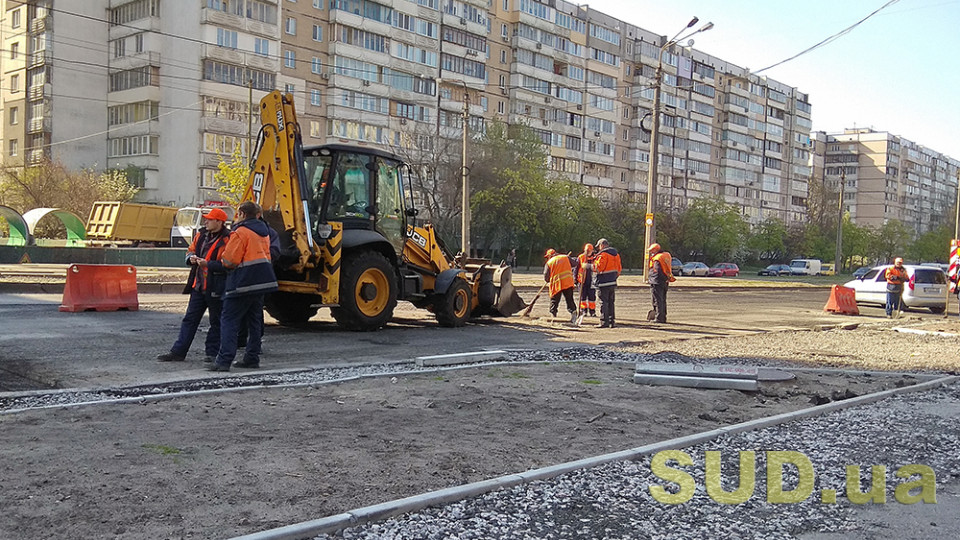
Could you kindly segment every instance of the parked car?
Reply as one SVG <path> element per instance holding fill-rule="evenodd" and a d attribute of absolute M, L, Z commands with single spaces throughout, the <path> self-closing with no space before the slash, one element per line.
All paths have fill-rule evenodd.
<path fill-rule="evenodd" d="M 821 267 L 820 275 L 829 276 L 835 275 L 835 263 L 823 263 Z"/>
<path fill-rule="evenodd" d="M 772 264 L 763 269 L 758 272 L 758 276 L 772 276 L 791 275 L 791 268 L 789 265 L 781 264 Z"/>
<path fill-rule="evenodd" d="M 857 268 L 853 273 L 852 276 L 855 279 L 859 279 L 861 278 L 870 271 L 872 267 L 866 266 Z"/>
<path fill-rule="evenodd" d="M 684 264 L 680 259 L 676 258 L 672 258 L 671 263 L 671 270 L 674 276 L 682 275 L 682 268 Z"/>
<path fill-rule="evenodd" d="M 703 277 L 708 275 L 709 267 L 705 263 L 699 262 L 689 262 L 683 265 L 681 275 L 684 276 L 698 276 Z"/>
<path fill-rule="evenodd" d="M 733 263 L 718 263 L 709 268 L 708 277 L 737 277 L 739 274 L 739 267 Z"/>
<path fill-rule="evenodd" d="M 905 265 L 909 281 L 905 284 L 902 298 L 906 308 L 928 308 L 932 313 L 941 314 L 946 310 L 946 292 L 947 282 L 946 275 L 943 271 L 936 267 Z M 847 282 L 844 286 L 855 289 L 855 296 L 858 304 L 869 304 L 882 306 L 886 305 L 886 287 L 885 270 L 892 265 L 883 265 L 871 269 L 861 278 Z"/>

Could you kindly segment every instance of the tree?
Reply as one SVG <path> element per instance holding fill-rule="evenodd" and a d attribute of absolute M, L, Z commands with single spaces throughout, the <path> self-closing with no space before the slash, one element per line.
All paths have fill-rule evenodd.
<path fill-rule="evenodd" d="M 882 226 L 876 230 L 876 234 L 872 239 L 869 252 L 873 259 L 880 261 L 889 261 L 898 256 L 902 256 L 908 243 L 911 238 L 911 231 L 903 223 L 898 220 L 889 220 Z"/>
<path fill-rule="evenodd" d="M 224 160 L 223 156 L 219 156 L 218 170 L 213 177 L 218 185 L 217 190 L 223 197 L 225 202 L 229 205 L 235 207 L 241 203 L 251 172 L 250 166 L 242 155 L 240 144 L 236 143 L 229 162 Z"/>
<path fill-rule="evenodd" d="M 754 226 L 747 240 L 746 247 L 756 253 L 758 260 L 765 261 L 781 261 L 785 260 L 787 253 L 785 240 L 787 236 L 787 230 L 785 225 L 779 218 L 770 218 Z"/>
<path fill-rule="evenodd" d="M 718 197 L 710 199 L 699 199 L 693 202 L 683 217 L 684 243 L 692 253 L 701 254 L 705 260 L 714 262 L 731 258 L 740 246 L 750 228 L 737 206 L 728 204 Z"/>

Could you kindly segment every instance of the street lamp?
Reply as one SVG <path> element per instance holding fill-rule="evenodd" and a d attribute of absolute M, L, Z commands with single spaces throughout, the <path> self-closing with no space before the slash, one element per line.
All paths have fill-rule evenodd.
<path fill-rule="evenodd" d="M 648 279 L 649 265 L 649 247 L 655 240 L 655 233 L 654 218 L 656 194 L 656 180 L 658 165 L 658 154 L 657 150 L 659 137 L 662 70 L 662 55 L 665 50 L 682 40 L 691 37 L 696 34 L 710 30 L 714 26 L 712 22 L 708 22 L 699 29 L 694 31 L 683 37 L 678 36 L 699 22 L 699 18 L 695 17 L 672 38 L 664 43 L 660 48 L 658 54 L 658 64 L 655 75 L 654 88 L 654 97 L 652 111 L 652 124 L 650 135 L 649 166 L 647 184 L 647 194 L 645 224 L 644 256 L 643 271 L 644 281 Z"/>

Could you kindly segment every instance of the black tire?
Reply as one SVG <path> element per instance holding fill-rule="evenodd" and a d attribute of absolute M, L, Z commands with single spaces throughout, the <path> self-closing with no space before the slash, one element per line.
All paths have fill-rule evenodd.
<path fill-rule="evenodd" d="M 445 327 L 461 327 L 465 325 L 471 314 L 472 295 L 471 290 L 466 281 L 460 278 L 456 278 L 450 286 L 446 293 L 438 298 L 434 305 L 434 311 L 439 324 Z"/>
<path fill-rule="evenodd" d="M 321 300 L 319 296 L 285 292 L 276 292 L 266 296 L 264 304 L 266 311 L 282 325 L 296 325 L 305 323 L 318 312 L 318 308 L 310 306 L 320 304 Z"/>
<path fill-rule="evenodd" d="M 342 267 L 340 281 L 340 298 L 339 307 L 331 308 L 331 313 L 340 327 L 353 331 L 372 331 L 381 328 L 392 318 L 397 302 L 397 282 L 395 269 L 382 254 L 372 251 L 365 251 L 346 256 Z"/>
<path fill-rule="evenodd" d="M 934 314 L 943 314 L 945 311 L 945 307 L 930 307 L 929 310 Z"/>

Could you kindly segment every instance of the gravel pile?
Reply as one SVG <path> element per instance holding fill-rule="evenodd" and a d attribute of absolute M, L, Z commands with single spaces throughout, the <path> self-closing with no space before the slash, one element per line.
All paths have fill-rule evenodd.
<path fill-rule="evenodd" d="M 261 374 L 255 373 L 198 380 L 174 382 L 157 385 L 102 389 L 96 390 L 37 392 L 0 397 L 0 413 L 31 409 L 86 404 L 109 401 L 224 389 L 270 386 L 291 386 L 328 383 L 362 377 L 435 371 L 435 368 L 421 368 L 410 362 L 404 362 L 292 371 L 280 373 L 274 372 Z M 610 350 L 598 347 L 572 347 L 552 350 L 520 351 L 511 351 L 502 362 L 510 363 L 571 362 L 634 363 L 644 361 L 698 363 L 702 362 L 757 365 L 758 359 L 730 358 L 709 359 L 693 358 L 672 352 L 652 354 Z M 766 366 L 788 366 L 789 362 L 765 361 Z M 474 367 L 480 364 L 462 364 L 448 369 Z"/>
<path fill-rule="evenodd" d="M 696 466 L 682 468 L 696 480 L 696 491 L 689 503 L 666 505 L 652 498 L 649 487 L 672 485 L 652 474 L 650 458 L 635 462 L 619 462 L 517 487 L 388 520 L 315 537 L 319 540 L 343 539 L 354 540 L 534 538 L 539 539 L 637 539 L 735 538 L 784 539 L 809 531 L 845 533 L 857 529 L 856 508 L 845 496 L 845 465 L 861 465 L 861 492 L 869 491 L 870 465 L 886 465 L 886 504 L 899 504 L 894 497 L 895 486 L 904 481 L 894 476 L 899 467 L 909 464 L 927 465 L 935 471 L 938 487 L 960 477 L 960 432 L 954 418 L 960 407 L 960 383 L 946 387 L 922 393 L 907 393 L 877 403 L 850 408 L 818 417 L 740 434 L 685 449 Z M 789 450 L 803 453 L 812 463 L 816 476 L 812 495 L 800 504 L 773 504 L 766 502 L 765 450 Z M 713 501 L 706 493 L 704 465 L 706 450 L 721 451 L 724 490 L 733 491 L 738 485 L 738 450 L 756 451 L 756 483 L 753 497 L 739 505 L 724 505 Z M 799 481 L 795 468 L 784 467 L 783 490 L 794 489 Z M 820 503 L 823 489 L 837 490 L 837 504 Z M 918 425 L 925 426 L 922 435 L 915 432 Z"/>

